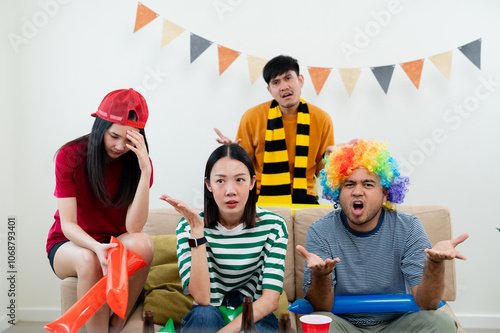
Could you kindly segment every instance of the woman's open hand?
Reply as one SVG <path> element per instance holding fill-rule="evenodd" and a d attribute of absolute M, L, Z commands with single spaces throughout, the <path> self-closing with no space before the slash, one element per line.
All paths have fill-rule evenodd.
<path fill-rule="evenodd" d="M 191 233 L 193 237 L 202 237 L 203 235 L 204 223 L 202 218 L 196 210 L 190 207 L 181 201 L 175 199 L 165 194 L 160 197 L 160 199 L 166 201 L 171 205 L 187 220 L 189 224 L 191 229 Z"/>

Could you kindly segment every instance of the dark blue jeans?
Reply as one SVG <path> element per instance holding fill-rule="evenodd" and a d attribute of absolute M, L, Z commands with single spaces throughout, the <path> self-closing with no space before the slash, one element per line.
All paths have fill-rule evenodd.
<path fill-rule="evenodd" d="M 193 305 L 191 311 L 182 319 L 181 326 L 181 332 L 184 333 L 211 332 L 216 332 L 226 326 L 222 313 L 217 307 L 211 306 L 207 306 Z M 273 313 L 271 313 L 255 323 L 255 328 L 258 333 L 273 333 L 278 331 L 279 325 L 279 321 Z M 222 305 L 228 307 L 239 307 L 243 302 L 243 295 L 238 292 L 229 292 L 224 299 Z"/>

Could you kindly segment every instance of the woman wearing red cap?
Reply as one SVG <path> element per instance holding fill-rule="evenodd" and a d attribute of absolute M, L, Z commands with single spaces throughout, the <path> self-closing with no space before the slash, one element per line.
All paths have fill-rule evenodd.
<path fill-rule="evenodd" d="M 54 194 L 58 199 L 58 210 L 55 215 L 55 221 L 49 232 L 47 243 L 48 258 L 55 273 L 61 279 L 72 276 L 78 277 L 77 294 L 79 299 L 107 273 L 107 250 L 117 245 L 109 243 L 111 235 L 117 237 L 126 248 L 134 252 L 144 259 L 148 265 L 135 273 L 129 280 L 129 299 L 127 311 L 128 315 L 142 289 L 148 273 L 154 252 L 154 246 L 150 237 L 141 231 L 148 217 L 149 201 L 149 190 L 153 180 L 152 166 L 148 153 L 148 146 L 144 130 L 148 115 L 147 103 L 140 94 L 132 89 L 124 89 L 111 92 L 102 101 L 96 113 L 91 115 L 96 117 L 91 133 L 67 143 L 60 148 L 56 157 L 56 186 Z M 105 305 L 85 324 L 88 332 L 106 332 L 120 331 L 126 321 L 115 315 L 110 317 L 109 307 Z"/>

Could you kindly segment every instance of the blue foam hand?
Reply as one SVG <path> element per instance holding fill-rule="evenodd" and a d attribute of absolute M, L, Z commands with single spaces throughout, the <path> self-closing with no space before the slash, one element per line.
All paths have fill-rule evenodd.
<path fill-rule="evenodd" d="M 365 295 L 343 296 L 335 296 L 334 304 L 331 312 L 335 314 L 346 313 L 359 313 L 382 312 L 413 312 L 420 311 L 411 294 L 389 294 L 387 295 Z M 299 314 L 309 314 L 314 312 L 312 305 L 306 299 L 298 299 L 289 306 L 289 311 Z M 439 307 L 445 306 L 445 302 L 441 301 Z"/>

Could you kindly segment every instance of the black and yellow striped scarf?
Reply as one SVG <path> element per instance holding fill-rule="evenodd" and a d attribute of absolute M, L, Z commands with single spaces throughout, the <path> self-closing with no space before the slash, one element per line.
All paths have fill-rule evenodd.
<path fill-rule="evenodd" d="M 307 194 L 307 183 L 306 174 L 309 145 L 309 135 L 310 115 L 306 102 L 300 98 L 297 117 L 296 151 L 295 153 L 293 187 L 293 193 L 291 193 L 290 175 L 287 150 L 281 110 L 278 103 L 274 100 L 271 104 L 268 115 L 267 127 L 265 137 L 265 146 L 263 170 L 261 178 L 261 185 L 259 199 L 261 203 L 281 204 L 302 203 L 306 202 Z"/>

